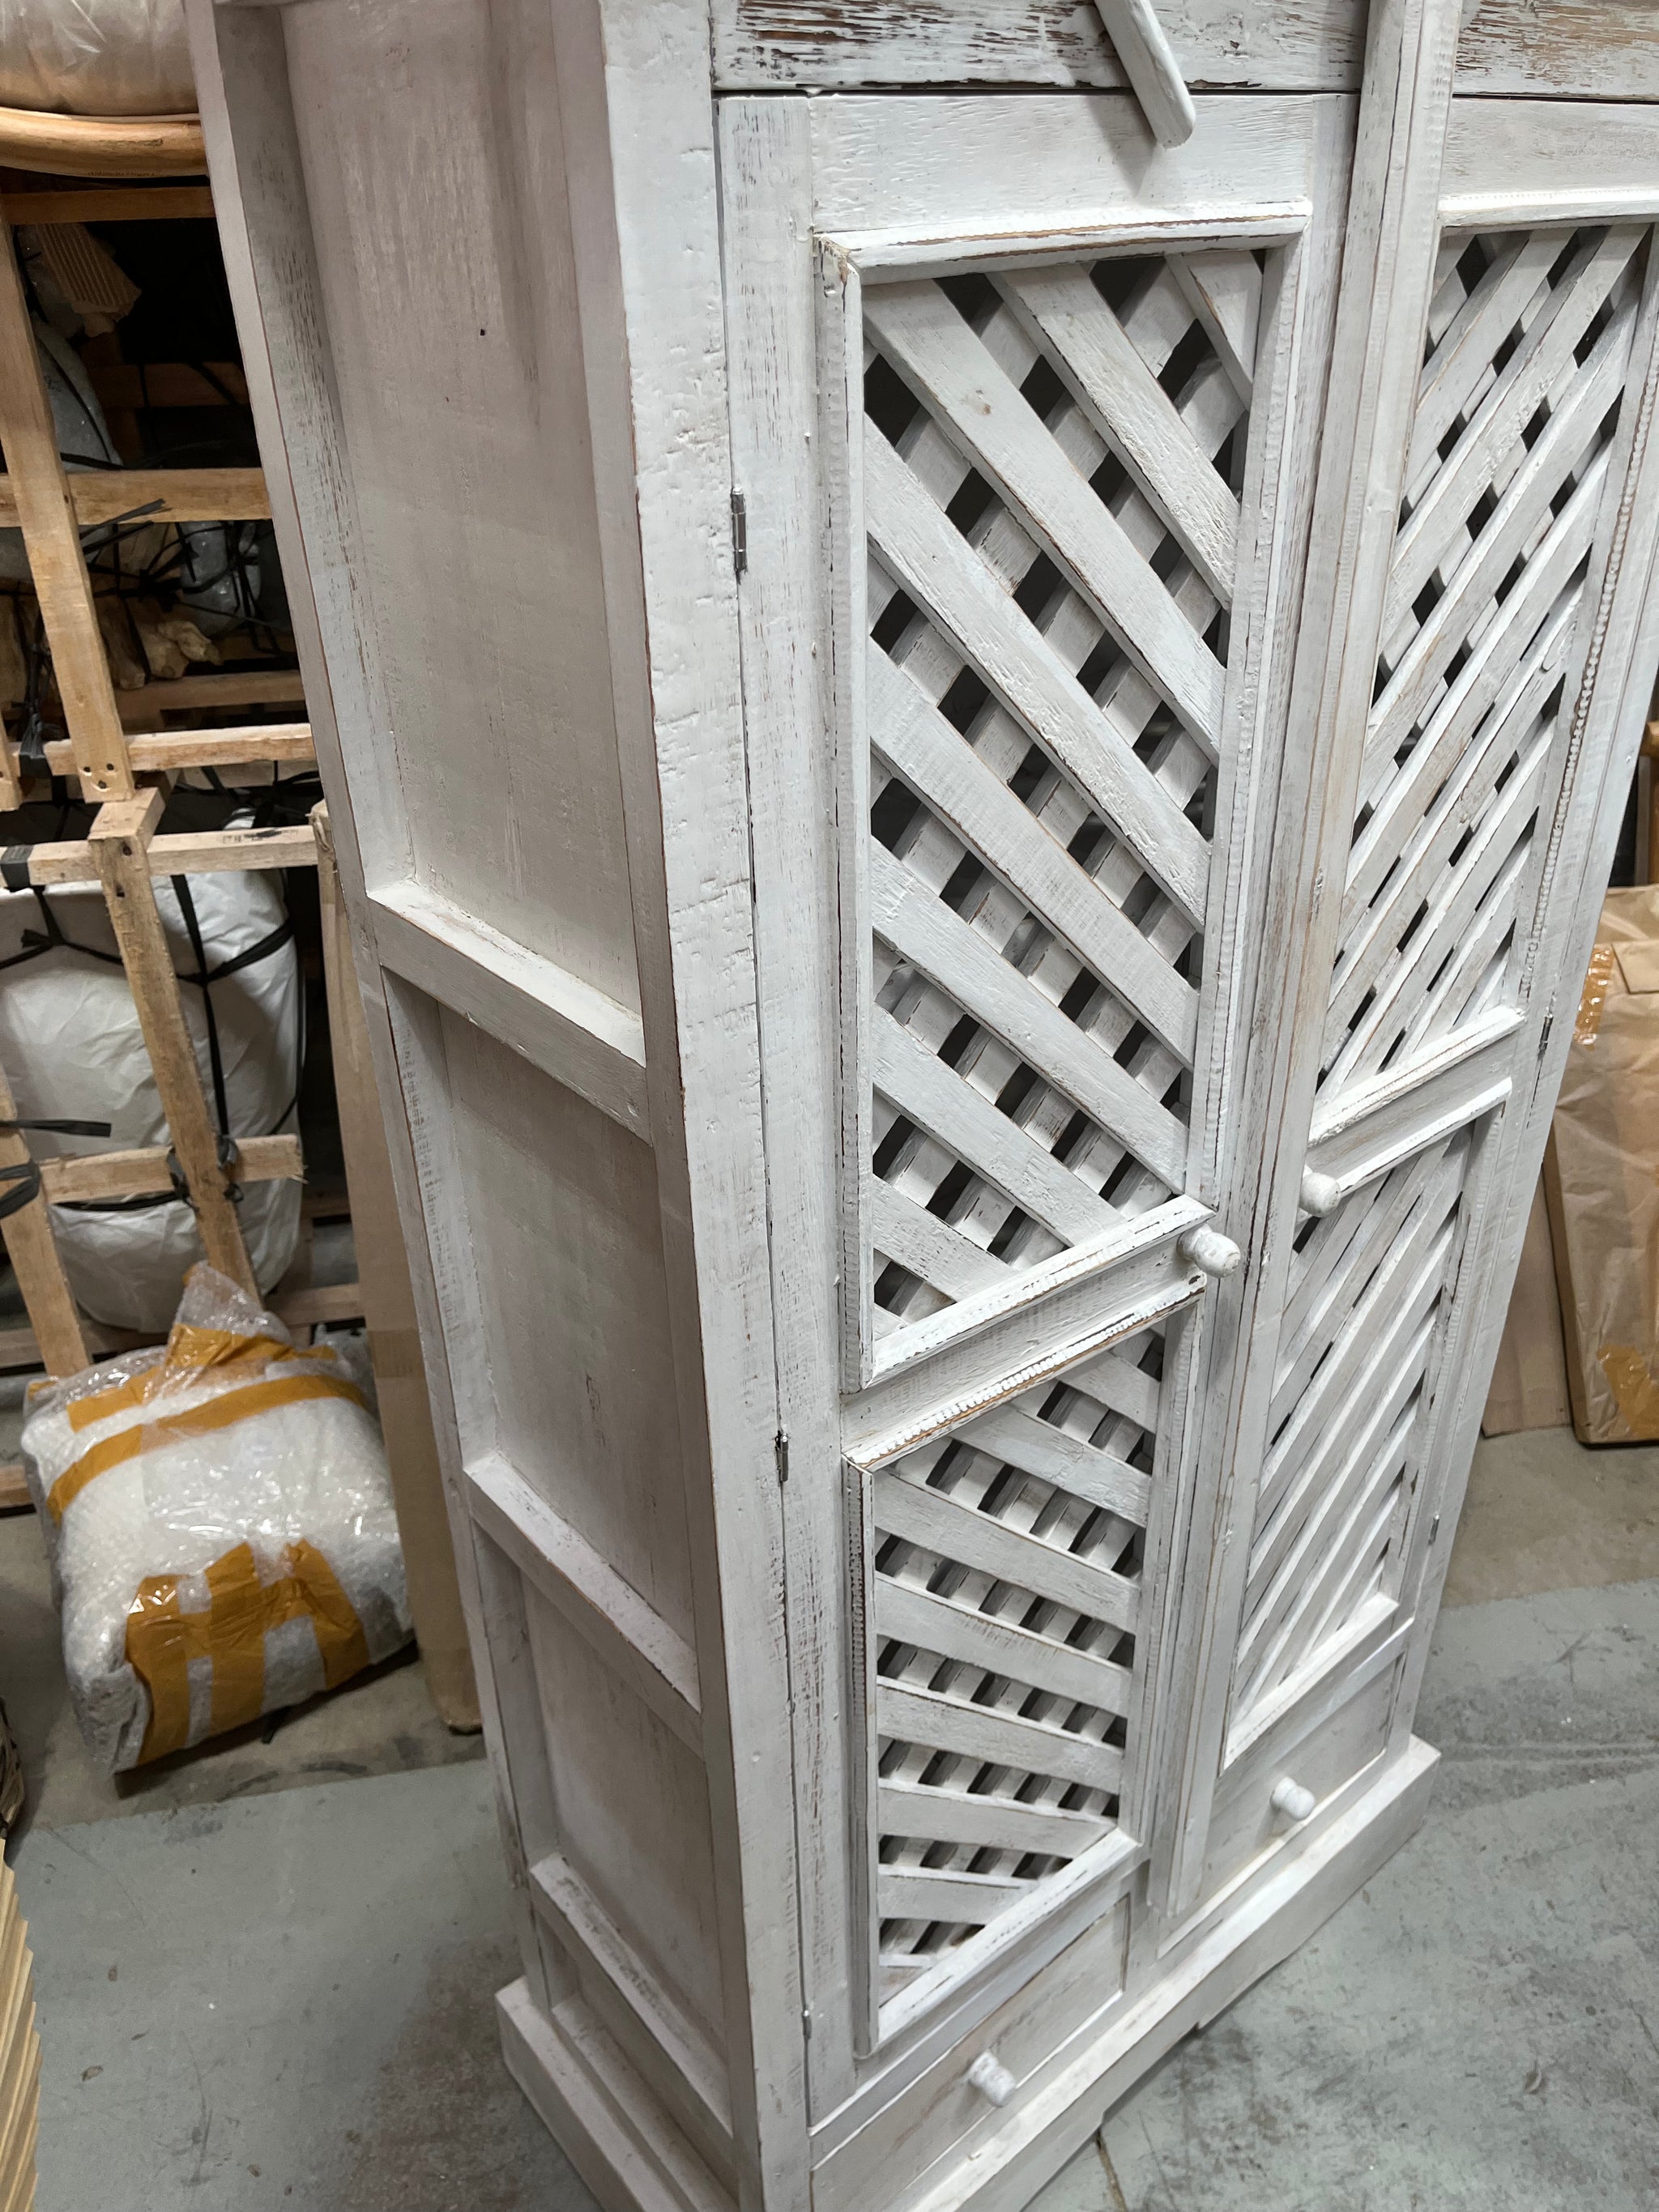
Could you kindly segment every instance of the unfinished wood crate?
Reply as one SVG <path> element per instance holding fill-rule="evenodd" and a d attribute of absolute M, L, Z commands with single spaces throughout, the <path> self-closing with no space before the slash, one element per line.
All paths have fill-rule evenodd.
<path fill-rule="evenodd" d="M 1652 678 L 1659 37 L 1644 7 L 1330 0 L 1285 8 L 996 0 L 833 10 L 779 0 L 304 0 L 280 9 L 191 0 L 205 128 L 417 1277 L 522 1932 L 523 1977 L 500 2000 L 508 2061 L 605 2203 L 679 2212 L 1015 2212 L 1157 2057 L 1292 1948 L 1411 1832 L 1435 1764 L 1411 1722 L 1455 1516 Z"/>

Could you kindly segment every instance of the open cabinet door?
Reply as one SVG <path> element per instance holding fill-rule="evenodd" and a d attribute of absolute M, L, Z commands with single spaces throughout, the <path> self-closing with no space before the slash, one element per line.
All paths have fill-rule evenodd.
<path fill-rule="evenodd" d="M 1092 1924 L 1097 1953 L 1060 2002 L 1097 2010 L 1122 1984 L 1124 1925 L 1111 1910 L 1147 1856 L 1164 1781 L 1176 1599 L 1212 1362 L 1233 1330 L 1236 1249 L 1221 1231 L 1265 1133 L 1247 1124 L 1242 1073 L 1254 1008 L 1284 998 L 1296 948 L 1259 956 L 1355 105 L 1344 97 L 1200 101 L 1190 144 L 1158 150 L 1132 97 L 735 99 L 723 106 L 721 151 L 734 471 L 747 561 L 740 584 L 782 1423 L 812 2088 L 822 2203 L 866 2203 L 893 2148 L 866 2112 Z"/>

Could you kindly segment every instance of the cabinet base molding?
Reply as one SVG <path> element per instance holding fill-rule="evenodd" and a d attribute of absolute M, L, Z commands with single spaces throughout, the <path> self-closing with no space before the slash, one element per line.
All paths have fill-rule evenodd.
<path fill-rule="evenodd" d="M 522 1977 L 498 1993 L 496 2002 L 503 2053 L 508 2069 L 606 2212 L 735 2212 L 735 2201 L 712 2176 L 679 2126 L 580 1997 L 567 1998 L 547 2014 L 536 2005 Z"/>
<path fill-rule="evenodd" d="M 1425 1814 L 1439 1754 L 1413 1737 L 1361 1796 L 1345 1807 L 1290 1860 L 1253 1885 L 1200 1942 L 1147 1992 L 1000 2106 L 982 2137 L 969 2136 L 902 2198 L 902 2212 L 1019 2212 L 1098 2128 L 1105 2113 L 1188 2033 L 1215 2019 L 1255 1981 L 1282 1962 L 1369 1880 L 1417 1828 Z M 640 2075 L 577 1998 L 542 2014 L 521 1979 L 499 1994 L 498 2012 L 507 2064 L 607 2212 L 732 2212 L 732 2203 Z"/>

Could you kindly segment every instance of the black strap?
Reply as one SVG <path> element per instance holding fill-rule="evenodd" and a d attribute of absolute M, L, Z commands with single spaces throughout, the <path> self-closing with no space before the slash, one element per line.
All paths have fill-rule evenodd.
<path fill-rule="evenodd" d="M 188 891 L 181 891 L 180 902 L 198 963 L 196 971 L 179 973 L 178 980 L 207 990 L 208 987 L 263 960 L 294 939 L 295 928 L 291 917 L 285 917 L 283 922 L 238 954 L 210 969 L 204 967 L 204 953 L 198 928 L 193 928 L 194 906 L 187 904 Z M 120 953 L 88 946 L 66 935 L 42 887 L 26 882 L 14 884 L 6 879 L 8 889 L 29 889 L 34 892 L 43 926 L 40 932 L 27 928 L 21 934 L 23 951 L 0 960 L 0 972 L 55 949 L 66 950 L 110 966 L 122 966 Z M 7 859 L 14 852 L 28 853 L 30 847 L 6 848 L 0 855 L 0 879 L 3 879 Z M 188 882 L 183 876 L 171 878 L 177 891 Z"/>
<path fill-rule="evenodd" d="M 15 1188 L 0 1194 L 0 1221 L 20 1212 L 41 1194 L 41 1179 L 39 1165 L 31 1159 L 9 1167 L 0 1168 L 0 1184 L 13 1184 Z"/>
<path fill-rule="evenodd" d="M 0 1132 L 10 1130 L 29 1130 L 60 1134 L 105 1138 L 112 1134 L 112 1126 L 110 1122 L 73 1119 L 40 1118 L 17 1118 L 9 1120 L 0 1119 Z"/>
<path fill-rule="evenodd" d="M 295 926 L 290 915 L 241 952 L 209 969 L 204 939 L 187 876 L 175 875 L 171 878 L 197 964 L 195 972 L 179 975 L 179 980 L 201 988 L 207 1031 L 210 1073 L 217 1119 L 217 1153 L 220 1168 L 228 1168 L 240 1158 L 237 1141 L 229 1131 L 228 1090 L 212 985 L 267 957 L 295 939 Z M 83 945 L 66 937 L 42 888 L 26 883 L 9 884 L 9 889 L 32 888 L 43 921 L 43 932 L 24 931 L 23 951 L 0 962 L 0 971 L 59 947 L 116 966 L 122 965 L 120 955 Z M 37 1121 L 0 1125 L 52 1131 L 58 1133 L 107 1137 L 112 1132 L 108 1123 Z M 169 1149 L 167 1163 L 175 1199 L 195 1209 L 195 1203 L 175 1152 Z M 0 1218 L 27 1200 L 40 1187 L 37 1172 L 33 1190 L 15 1202 L 0 1198 Z M 233 1204 L 241 1204 L 245 1193 L 241 1181 L 228 1181 L 224 1188 Z M 0 878 L 12 852 L 28 852 L 29 848 L 10 848 L 0 859 Z M 0 1171 L 0 1180 L 15 1179 L 19 1170 Z M 298 1093 L 279 1121 L 279 1128 L 296 1103 Z M 301 980 L 301 1005 L 304 1003 L 304 978 Z"/>
<path fill-rule="evenodd" d="M 110 952 L 82 945 L 66 936 L 42 887 L 30 884 L 43 927 L 40 932 L 26 929 L 21 933 L 23 950 L 0 961 L 0 972 L 57 949 L 68 950 L 111 966 L 119 967 L 123 964 L 119 952 Z"/>
<path fill-rule="evenodd" d="M 295 935 L 295 926 L 290 916 L 286 918 L 264 936 L 237 954 L 210 969 L 181 976 L 180 980 L 206 987 L 217 982 L 265 958 L 291 941 Z M 174 878 L 175 884 L 182 884 L 185 878 Z"/>
<path fill-rule="evenodd" d="M 79 532 L 84 555 L 103 550 L 94 543 L 100 532 L 109 532 L 118 539 L 124 527 L 162 510 L 166 503 L 165 499 L 158 497 L 100 523 L 87 526 Z"/>
<path fill-rule="evenodd" d="M 202 987 L 210 1069 L 221 1146 L 228 1134 L 229 1116 L 226 1084 L 216 1015 L 211 992 L 207 987 L 209 977 L 204 944 L 187 878 L 181 874 L 171 878 L 197 963 L 197 975 L 192 979 Z"/>

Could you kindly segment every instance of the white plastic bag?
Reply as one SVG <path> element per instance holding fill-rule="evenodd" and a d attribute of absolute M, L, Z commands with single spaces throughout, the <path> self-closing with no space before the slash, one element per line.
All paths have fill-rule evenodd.
<path fill-rule="evenodd" d="M 185 114 L 195 112 L 196 98 L 182 0 L 0 0 L 0 106 L 102 116 Z"/>
<path fill-rule="evenodd" d="M 70 1693 L 88 1747 L 112 1771 L 158 1758 L 331 1687 L 398 1649 L 411 1634 L 398 1528 L 380 1431 L 361 1389 L 333 1346 L 295 1347 L 280 1322 L 206 1265 L 192 1269 L 167 1346 L 120 1356 L 34 1391 L 21 1439 L 25 1471 L 49 1545 Z"/>
<path fill-rule="evenodd" d="M 109 1121 L 108 1139 L 31 1134 L 33 1154 L 132 1149 L 169 1143 L 169 1133 L 135 1006 L 118 959 L 101 889 L 91 885 L 56 887 L 42 896 L 68 946 L 26 952 L 50 930 L 35 892 L 0 893 L 0 1058 L 23 1118 Z M 203 988 L 186 982 L 181 994 L 211 1114 L 220 1109 L 205 1003 L 210 994 L 229 1134 L 240 1139 L 290 1129 L 299 1076 L 301 983 L 292 942 L 276 941 L 264 956 Z M 203 1254 L 195 1215 L 185 1202 L 171 1200 L 95 1206 L 54 1206 L 53 1226 L 72 1290 L 87 1313 L 107 1325 L 155 1334 L 169 1327 L 187 1270 Z M 185 878 L 209 972 L 281 938 L 287 920 L 277 877 L 233 870 Z M 289 1179 L 245 1184 L 238 1213 L 258 1282 L 268 1292 L 286 1272 L 298 1245 L 301 1186 Z M 173 882 L 158 877 L 155 890 L 177 971 L 198 973 L 196 951 Z"/>

